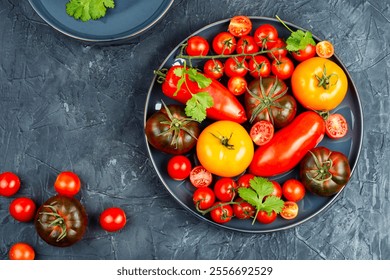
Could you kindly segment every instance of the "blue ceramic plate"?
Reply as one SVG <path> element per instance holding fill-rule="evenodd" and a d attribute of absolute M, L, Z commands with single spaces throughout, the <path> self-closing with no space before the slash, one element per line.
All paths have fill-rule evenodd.
<path fill-rule="evenodd" d="M 300 224 L 315 216 L 324 210 L 336 199 L 340 192 L 332 197 L 322 197 L 307 193 L 304 199 L 299 202 L 299 214 L 294 220 L 288 220 L 278 217 L 275 222 L 267 225 L 256 222 L 253 226 L 250 220 L 245 220 L 233 219 L 229 222 L 223 225 L 217 224 L 210 220 L 208 216 L 203 216 L 196 211 L 192 199 L 192 195 L 195 189 L 188 180 L 182 181 L 175 181 L 170 178 L 166 171 L 167 163 L 171 156 L 160 152 L 153 148 L 147 143 L 148 150 L 150 157 L 155 169 L 163 184 L 170 193 L 182 206 L 200 219 L 206 222 L 224 228 L 243 232 L 260 233 L 277 231 L 291 228 Z M 362 144 L 363 130 L 363 118 L 361 104 L 357 90 L 347 70 L 337 56 L 333 56 L 332 60 L 342 67 L 346 73 L 349 83 L 349 88 L 346 96 L 343 101 L 333 112 L 341 113 L 347 120 L 349 127 L 349 131 L 346 136 L 338 140 L 332 140 L 325 136 L 318 146 L 325 146 L 332 150 L 339 151 L 348 156 L 350 165 L 353 172 L 356 167 Z M 155 76 L 148 93 L 144 117 L 144 125 L 148 117 L 161 107 L 161 99 L 167 104 L 177 103 L 164 96 L 161 90 L 161 85 L 157 83 Z M 217 33 L 227 30 L 228 24 L 230 19 L 226 19 L 207 26 L 203 28 L 191 35 L 200 35 L 208 39 L 209 43 Z M 278 30 L 280 37 L 285 38 L 289 37 L 289 32 L 275 19 L 260 17 L 251 17 L 254 28 L 266 23 L 274 25 Z M 162 64 L 160 68 L 168 68 L 179 61 L 174 59 L 179 53 L 181 45 L 190 37 L 188 37 L 172 51 Z M 294 178 L 298 176 L 297 168 L 280 176 L 272 178 L 282 183 L 289 178 Z M 193 164 L 197 164 L 195 152 L 188 154 Z M 287 23 L 292 30 L 303 29 L 290 23 Z M 200 69 L 202 61 L 199 61 Z M 318 42 L 319 38 L 315 37 Z"/>
<path fill-rule="evenodd" d="M 137 35 L 151 27 L 165 14 L 172 4 L 174 0 L 115 0 L 116 7 L 112 9 L 107 9 L 106 16 L 98 20 L 91 20 L 87 22 L 83 22 L 70 17 L 66 12 L 66 4 L 69 0 L 28 0 L 34 9 L 40 16 L 44 20 L 51 26 L 64 34 L 74 38 L 86 41 L 99 42 L 106 42 L 119 40 L 129 38 Z"/>

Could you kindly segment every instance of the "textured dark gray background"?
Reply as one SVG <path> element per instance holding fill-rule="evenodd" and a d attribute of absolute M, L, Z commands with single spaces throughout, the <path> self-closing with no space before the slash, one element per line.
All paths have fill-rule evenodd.
<path fill-rule="evenodd" d="M 53 183 L 59 171 L 71 169 L 79 174 L 83 182 L 80 197 L 89 214 L 89 227 L 84 240 L 69 248 L 60 249 L 49 246 L 38 238 L 32 223 L 15 222 L 8 212 L 9 198 L 0 197 L 0 259 L 6 259 L 9 247 L 15 242 L 26 241 L 34 246 L 38 259 L 390 259 L 390 209 L 389 134 L 390 0 L 330 0 L 326 1 L 310 0 L 235 1 L 221 0 L 177 0 L 164 18 L 149 31 L 123 44 L 99 46 L 86 44 L 64 36 L 47 25 L 32 9 L 26 0 L 0 0 L 0 171 L 10 170 L 16 172 L 22 180 L 22 187 L 17 196 L 30 196 L 39 204 L 54 194 Z M 275 14 L 334 42 L 337 53 L 350 72 L 359 92 L 364 109 L 364 141 L 359 164 L 349 185 L 335 203 L 320 215 L 293 229 L 270 234 L 254 235 L 221 230 L 198 220 L 181 208 L 163 187 L 152 167 L 145 149 L 142 120 L 146 94 L 153 76 L 152 72 L 181 40 L 205 25 L 238 14 L 274 17 Z M 97 225 L 97 217 L 104 208 L 115 205 L 123 207 L 128 215 L 128 224 L 123 231 L 113 234 L 106 233 Z"/>

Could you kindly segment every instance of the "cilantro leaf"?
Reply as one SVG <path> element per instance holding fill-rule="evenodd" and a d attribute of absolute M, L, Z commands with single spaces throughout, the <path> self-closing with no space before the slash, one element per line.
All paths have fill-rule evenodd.
<path fill-rule="evenodd" d="M 286 43 L 287 44 L 286 49 L 289 51 L 297 51 L 305 49 L 307 45 L 312 44 L 312 45 L 316 45 L 316 44 L 312 36 L 311 32 L 307 31 L 305 32 L 301 30 L 297 30 L 297 31 L 291 33 L 291 35 L 287 38 Z"/>
<path fill-rule="evenodd" d="M 202 122 L 206 117 L 206 109 L 211 107 L 212 105 L 213 107 L 213 100 L 209 93 L 207 92 L 200 92 L 191 96 L 193 97 L 189 99 L 186 103 L 186 105 L 185 112 L 188 117 L 190 117 L 199 122 Z"/>
<path fill-rule="evenodd" d="M 79 19 L 85 22 L 89 20 L 95 20 L 105 16 L 106 14 L 107 8 L 114 8 L 115 4 L 114 0 L 70 0 L 66 5 L 66 11 L 68 15 L 74 17 L 75 19 Z"/>

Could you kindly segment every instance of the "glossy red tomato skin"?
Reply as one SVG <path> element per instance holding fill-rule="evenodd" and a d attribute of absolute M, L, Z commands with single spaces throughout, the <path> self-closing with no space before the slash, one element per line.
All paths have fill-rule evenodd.
<path fill-rule="evenodd" d="M 310 58 L 314 57 L 316 54 L 316 47 L 310 44 L 308 44 L 304 50 L 300 50 L 296 52 L 293 52 L 291 53 L 293 57 L 296 61 L 301 62 Z"/>
<path fill-rule="evenodd" d="M 219 201 L 214 203 L 213 207 L 215 207 L 214 209 L 210 211 L 210 215 L 212 220 L 217 223 L 222 224 L 224 224 L 230 221 L 232 221 L 231 220 L 233 216 L 233 209 L 230 204 L 224 205 Z"/>
<path fill-rule="evenodd" d="M 75 195 L 79 192 L 81 186 L 81 182 L 77 174 L 73 172 L 69 171 L 66 171 L 62 172 L 58 175 L 54 184 L 54 187 L 57 193 L 61 195 L 67 196 L 71 197 Z"/>
<path fill-rule="evenodd" d="M 262 25 L 261 25 L 255 30 L 254 35 L 255 40 L 257 44 L 260 48 L 271 49 L 273 48 L 276 43 L 278 37 L 278 33 L 277 29 L 273 26 L 269 24 L 264 24 Z"/>
<path fill-rule="evenodd" d="M 271 72 L 280 79 L 284 80 L 289 79 L 292 75 L 294 71 L 295 67 L 292 61 L 292 60 L 287 57 L 282 57 L 278 59 L 273 61 L 271 67 Z"/>
<path fill-rule="evenodd" d="M 185 156 L 181 155 L 176 155 L 178 156 L 173 156 L 168 162 L 167 166 L 167 170 L 168 174 L 172 179 L 177 180 L 183 180 L 187 178 L 189 176 L 192 169 L 192 165 L 189 159 Z"/>
<path fill-rule="evenodd" d="M 241 57 L 242 58 L 234 58 L 230 57 L 225 61 L 224 70 L 226 76 L 229 77 L 238 76 L 243 77 L 247 74 L 248 70 L 248 65 L 245 59 Z"/>
<path fill-rule="evenodd" d="M 257 176 L 269 177 L 285 173 L 298 165 L 301 160 L 309 150 L 315 147 L 323 139 L 325 132 L 325 123 L 322 117 L 316 113 L 311 111 L 305 111 L 297 116 L 290 124 L 276 132 L 270 142 L 269 142 L 263 146 L 259 146 L 255 152 L 253 159 L 249 167 L 249 172 Z"/>
<path fill-rule="evenodd" d="M 219 60 L 215 59 L 210 59 L 205 62 L 203 69 L 204 73 L 206 76 L 217 80 L 223 77 L 224 73 L 224 67 L 223 63 Z"/>
<path fill-rule="evenodd" d="M 271 182 L 273 185 L 274 189 L 272 193 L 271 192 L 271 196 L 275 196 L 281 198 L 283 194 L 282 188 L 280 184 L 277 181 L 271 180 Z"/>
<path fill-rule="evenodd" d="M 217 180 L 214 186 L 214 192 L 216 196 L 217 199 L 223 202 L 227 202 L 232 201 L 236 194 L 237 184 L 232 178 L 224 177 Z"/>
<path fill-rule="evenodd" d="M 219 55 L 221 54 L 228 55 L 232 54 L 235 51 L 237 43 L 236 39 L 231 33 L 227 32 L 221 32 L 216 35 L 213 39 L 212 43 L 212 47 L 215 53 Z"/>
<path fill-rule="evenodd" d="M 9 211 L 12 217 L 16 220 L 22 222 L 28 222 L 32 220 L 34 218 L 36 210 L 36 206 L 35 202 L 31 199 L 26 197 L 19 197 L 21 198 L 17 198 L 12 201 L 9 207 Z"/>
<path fill-rule="evenodd" d="M 237 54 L 253 54 L 258 52 L 259 50 L 259 48 L 254 39 L 252 36 L 244 35 L 246 36 L 242 36 L 237 42 L 236 51 Z"/>
<path fill-rule="evenodd" d="M 252 205 L 240 198 L 238 198 L 234 201 L 239 204 L 233 204 L 233 213 L 236 218 L 241 219 L 249 219 L 253 217 L 255 213 L 255 207 L 252 206 Z"/>
<path fill-rule="evenodd" d="M 122 209 L 118 207 L 112 207 L 104 210 L 101 214 L 99 218 L 99 222 L 101 227 L 106 231 L 111 232 L 115 232 L 120 230 L 123 229 L 126 224 L 126 215 L 123 209 Z"/>
<path fill-rule="evenodd" d="M 326 120 L 326 134 L 329 138 L 334 139 L 338 139 L 343 137 L 347 134 L 348 130 L 348 125 L 346 119 L 341 114 L 335 113 L 336 114 L 331 114 Z"/>
<path fill-rule="evenodd" d="M 4 196 L 9 197 L 17 193 L 20 188 L 20 181 L 19 177 L 15 174 L 11 172 L 5 172 L 0 174 L 0 195 Z"/>
<path fill-rule="evenodd" d="M 256 220 L 261 223 L 264 224 L 268 224 L 272 223 L 276 220 L 277 216 L 276 212 L 274 211 L 273 211 L 269 214 L 265 211 L 261 211 L 263 210 L 259 211 L 256 217 Z"/>
<path fill-rule="evenodd" d="M 288 52 L 286 48 L 286 44 L 284 40 L 278 37 L 272 49 L 271 48 L 271 52 L 267 53 L 268 57 L 273 60 L 277 60 L 282 58 L 283 57 L 287 56 Z"/>
<path fill-rule="evenodd" d="M 190 56 L 205 56 L 208 54 L 209 50 L 209 45 L 208 41 L 204 38 L 200 36 L 194 36 L 190 38 L 189 38 L 187 43 L 186 50 L 187 54 Z"/>
<path fill-rule="evenodd" d="M 211 173 L 202 166 L 200 165 L 198 165 L 193 168 L 190 173 L 190 181 L 194 187 L 199 188 L 208 187 L 212 183 L 213 177 Z"/>
<path fill-rule="evenodd" d="M 250 180 L 252 180 L 255 176 L 255 175 L 248 173 L 246 173 L 238 178 L 237 182 L 237 186 L 238 188 L 242 187 L 246 188 L 250 187 Z"/>
<path fill-rule="evenodd" d="M 244 36 L 250 33 L 252 29 L 252 24 L 251 20 L 247 16 L 243 16 L 239 15 L 240 16 L 235 16 L 231 19 L 229 23 L 228 30 L 233 36 L 238 37 Z"/>
<path fill-rule="evenodd" d="M 35 251 L 32 246 L 28 244 L 23 242 L 19 242 L 12 245 L 9 251 L 9 259 L 12 260 L 34 260 L 35 258 Z"/>
<path fill-rule="evenodd" d="M 249 72 L 250 75 L 255 78 L 263 77 L 267 77 L 270 75 L 271 71 L 271 64 L 269 60 L 263 55 L 256 55 L 250 59 L 248 64 Z"/>
<path fill-rule="evenodd" d="M 274 134 L 274 127 L 272 123 L 268 121 L 264 120 L 262 120 L 257 122 L 252 126 L 250 131 L 250 135 L 254 143 L 259 146 L 264 145 L 269 142 L 272 138 Z"/>
<path fill-rule="evenodd" d="M 205 210 L 213 206 L 214 203 L 216 198 L 213 190 L 207 187 L 202 187 L 204 188 L 199 188 L 194 192 L 193 197 L 193 201 L 197 208 L 201 210 Z"/>
<path fill-rule="evenodd" d="M 287 199 L 285 200 L 289 201 L 297 202 L 303 199 L 306 193 L 305 188 L 305 186 L 299 181 L 295 179 L 291 178 L 292 179 L 289 179 L 283 183 L 282 188 L 283 196 Z"/>

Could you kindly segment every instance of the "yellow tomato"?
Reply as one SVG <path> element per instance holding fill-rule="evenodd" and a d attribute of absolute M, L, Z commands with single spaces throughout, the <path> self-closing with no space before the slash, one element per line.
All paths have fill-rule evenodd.
<path fill-rule="evenodd" d="M 348 82 L 347 77 L 343 69 L 334 62 L 325 58 L 315 57 L 304 61 L 298 64 L 291 78 L 292 91 L 298 102 L 302 104 L 305 108 L 315 110 L 328 111 L 337 107 L 343 100 L 347 92 L 348 86 Z"/>
<path fill-rule="evenodd" d="M 244 172 L 249 165 L 253 157 L 254 151 L 254 145 L 249 135 L 243 126 L 233 121 L 216 121 L 203 130 L 198 138 L 196 149 L 198 159 L 202 166 L 212 173 L 222 177 L 234 177 Z"/>

